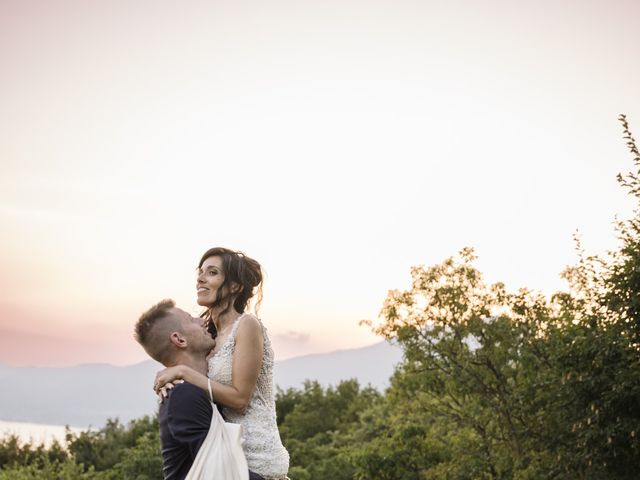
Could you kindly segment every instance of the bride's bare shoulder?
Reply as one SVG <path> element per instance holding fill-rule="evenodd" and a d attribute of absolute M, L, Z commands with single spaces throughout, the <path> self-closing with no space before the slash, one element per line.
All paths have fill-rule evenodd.
<path fill-rule="evenodd" d="M 262 326 L 261 322 L 253 313 L 247 313 L 243 314 L 239 320 L 238 330 L 237 335 L 245 335 L 260 334 L 261 336 L 262 330 Z"/>

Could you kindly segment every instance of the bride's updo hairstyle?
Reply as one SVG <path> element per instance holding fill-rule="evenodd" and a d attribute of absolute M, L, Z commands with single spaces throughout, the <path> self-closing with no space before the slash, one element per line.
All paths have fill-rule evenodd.
<path fill-rule="evenodd" d="M 263 274 L 260 264 L 255 260 L 245 255 L 241 252 L 221 247 L 214 247 L 205 252 L 198 265 L 198 269 L 201 269 L 203 264 L 208 258 L 216 256 L 222 260 L 222 267 L 224 275 L 224 280 L 217 292 L 215 302 L 207 307 L 201 317 L 212 321 L 212 309 L 218 309 L 218 315 L 222 315 L 232 307 L 239 313 L 243 313 L 251 300 L 256 294 L 257 301 L 255 307 L 256 314 L 262 300 L 262 288 Z"/>

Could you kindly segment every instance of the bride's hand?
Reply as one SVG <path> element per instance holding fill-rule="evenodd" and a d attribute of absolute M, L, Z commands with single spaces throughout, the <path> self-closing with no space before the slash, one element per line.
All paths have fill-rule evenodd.
<path fill-rule="evenodd" d="M 169 367 L 159 371 L 156 375 L 153 389 L 159 395 L 164 388 L 166 397 L 167 386 L 169 390 L 175 385 L 183 381 L 188 379 L 189 375 L 193 370 L 187 366 L 181 365 L 176 365 L 178 366 Z"/>
<path fill-rule="evenodd" d="M 159 389 L 159 392 L 157 392 L 158 398 L 159 403 L 162 403 L 167 396 L 170 389 L 171 390 L 172 389 L 177 385 L 184 382 L 184 380 L 174 380 L 173 382 L 169 382 L 167 383 Z"/>

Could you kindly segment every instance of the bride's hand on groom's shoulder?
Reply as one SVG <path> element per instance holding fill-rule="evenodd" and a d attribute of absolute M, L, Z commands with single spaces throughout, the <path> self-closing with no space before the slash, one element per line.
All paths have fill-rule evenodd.
<path fill-rule="evenodd" d="M 181 365 L 169 367 L 159 371 L 156 375 L 153 388 L 155 392 L 159 397 L 161 402 L 167 395 L 169 390 L 171 390 L 177 384 L 184 382 L 184 377 L 187 372 L 188 367 Z"/>
<path fill-rule="evenodd" d="M 184 382 L 184 380 L 174 380 L 176 381 L 166 383 L 163 387 L 161 387 L 157 393 L 159 403 L 162 403 L 167 396 L 169 391 L 175 387 L 177 385 Z"/>

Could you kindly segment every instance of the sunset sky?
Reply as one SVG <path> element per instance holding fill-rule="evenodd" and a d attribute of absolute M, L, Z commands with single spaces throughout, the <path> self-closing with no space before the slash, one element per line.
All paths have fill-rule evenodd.
<path fill-rule="evenodd" d="M 576 260 L 572 236 L 578 229 L 589 252 L 600 253 L 616 245 L 612 221 L 630 215 L 634 203 L 615 182 L 615 175 L 632 167 L 616 117 L 625 112 L 636 135 L 640 137 L 640 1 L 418 1 L 414 0 L 142 1 L 60 1 L 4 0 L 0 2 L 0 360 L 1 364 L 57 366 L 100 361 L 124 366 L 147 358 L 131 336 L 132 326 L 141 311 L 167 296 L 195 315 L 195 268 L 200 255 L 210 246 L 234 247 L 259 260 L 266 270 L 265 298 L 260 314 L 268 328 L 279 359 L 308 353 L 363 346 L 380 340 L 358 321 L 377 318 L 388 289 L 408 287 L 410 266 L 436 263 L 467 246 L 474 246 L 487 281 L 504 281 L 511 290 L 525 286 L 548 293 L 566 287 L 558 273 Z"/>

